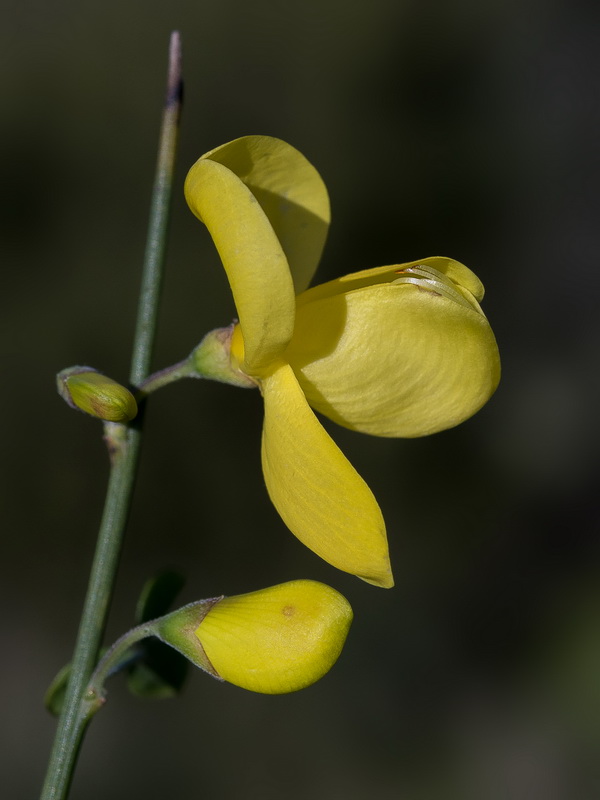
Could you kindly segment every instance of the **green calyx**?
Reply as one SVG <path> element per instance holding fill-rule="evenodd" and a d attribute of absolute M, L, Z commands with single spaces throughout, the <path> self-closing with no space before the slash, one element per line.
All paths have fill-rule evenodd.
<path fill-rule="evenodd" d="M 224 596 L 220 596 L 191 603 L 153 622 L 153 632 L 159 639 L 177 650 L 197 666 L 217 679 L 222 680 L 210 662 L 196 634 L 198 627 L 211 608 L 222 600 Z"/>
<path fill-rule="evenodd" d="M 231 343 L 234 327 L 233 323 L 229 327 L 215 329 L 209 332 L 192 352 L 189 359 L 193 364 L 198 376 L 238 386 L 244 388 L 256 388 L 256 383 L 233 365 L 231 358 Z"/>

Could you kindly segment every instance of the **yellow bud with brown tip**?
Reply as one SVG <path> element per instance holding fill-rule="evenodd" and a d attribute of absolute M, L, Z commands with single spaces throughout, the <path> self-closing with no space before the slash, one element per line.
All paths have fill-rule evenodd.
<path fill-rule="evenodd" d="M 137 403 L 132 393 L 122 385 L 110 378 L 89 367 L 73 367 L 62 371 L 57 376 L 57 388 L 60 395 L 72 408 L 76 408 L 90 415 L 105 421 L 121 423 L 128 422 L 137 415 Z"/>

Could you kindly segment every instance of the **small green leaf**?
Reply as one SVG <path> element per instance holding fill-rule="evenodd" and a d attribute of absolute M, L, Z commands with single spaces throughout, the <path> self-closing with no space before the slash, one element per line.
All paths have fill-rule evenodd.
<path fill-rule="evenodd" d="M 64 702 L 67 686 L 71 673 L 71 664 L 70 662 L 63 666 L 52 681 L 44 697 L 44 704 L 47 710 L 56 717 L 61 713 Z M 108 648 L 103 648 L 100 653 L 100 659 L 106 653 Z"/>
<path fill-rule="evenodd" d="M 175 598 L 183 586 L 185 581 L 184 577 L 178 572 L 169 570 L 160 573 L 147 581 L 142 590 L 137 604 L 135 616 L 136 625 L 164 615 L 169 609 Z"/>
<path fill-rule="evenodd" d="M 138 645 L 138 657 L 128 670 L 128 687 L 133 694 L 139 697 L 158 699 L 171 697 L 177 694 L 181 689 L 187 673 L 187 660 L 176 651 L 155 639 L 147 639 Z M 137 604 L 135 618 L 137 625 L 164 615 L 169 609 L 184 583 L 184 577 L 179 573 L 168 569 L 148 580 L 144 586 Z"/>
<path fill-rule="evenodd" d="M 128 686 L 131 692 L 138 697 L 153 699 L 160 699 L 172 697 L 181 690 L 187 673 L 188 661 L 177 651 L 155 639 L 149 639 L 142 643 L 143 653 L 142 659 L 133 664 L 129 669 Z"/>
<path fill-rule="evenodd" d="M 44 704 L 47 710 L 55 716 L 59 715 L 62 709 L 68 681 L 71 671 L 71 664 L 69 663 L 62 668 L 55 677 L 49 687 L 44 697 Z"/>

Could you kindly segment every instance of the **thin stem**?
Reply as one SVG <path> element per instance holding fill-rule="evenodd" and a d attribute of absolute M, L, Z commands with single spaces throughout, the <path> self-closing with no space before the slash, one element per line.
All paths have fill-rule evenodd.
<path fill-rule="evenodd" d="M 138 384 L 136 398 L 138 402 L 146 396 L 163 387 L 184 378 L 204 378 L 228 383 L 244 388 L 256 388 L 257 384 L 253 379 L 243 373 L 234 363 L 231 356 L 231 343 L 235 324 L 222 328 L 217 328 L 207 333 L 186 359 L 154 373 Z"/>
<path fill-rule="evenodd" d="M 184 378 L 193 377 L 198 378 L 203 377 L 198 373 L 193 361 L 188 357 L 182 361 L 158 371 L 150 375 L 138 385 L 138 390 L 135 396 L 138 401 L 157 390 L 165 386 Z"/>
<path fill-rule="evenodd" d="M 117 640 L 104 655 L 95 668 L 88 684 L 82 705 L 86 717 L 90 718 L 103 704 L 105 700 L 104 691 L 104 685 L 108 677 L 130 662 L 129 656 L 133 653 L 132 648 L 138 642 L 148 637 L 156 635 L 155 625 L 151 622 L 146 622 L 130 630 Z"/>
<path fill-rule="evenodd" d="M 114 582 L 133 485 L 135 469 L 139 450 L 139 430 L 132 429 L 121 448 L 113 459 L 107 491 L 106 501 L 85 601 L 72 663 L 71 675 L 57 729 L 42 798 L 66 798 L 78 753 L 88 719 L 82 715 L 80 705 L 91 673 L 96 661 L 103 634 Z"/>
<path fill-rule="evenodd" d="M 82 701 L 97 658 L 104 631 L 132 496 L 141 438 L 141 414 L 124 432 L 117 449 L 113 452 L 105 505 L 72 662 L 72 670 L 41 796 L 42 800 L 64 800 L 68 793 L 79 749 L 89 717 Z M 156 331 L 157 314 L 165 252 L 165 245 L 181 103 L 181 51 L 179 34 L 175 32 L 171 37 L 169 56 L 169 72 L 166 101 L 163 116 L 146 251 L 144 260 L 142 285 L 133 351 L 130 379 L 133 384 L 141 382 L 148 374 Z"/>
<path fill-rule="evenodd" d="M 183 85 L 181 77 L 181 42 L 178 32 L 174 32 L 171 37 L 169 56 L 169 70 L 166 96 L 152 198 L 141 288 L 130 376 L 131 383 L 136 386 L 144 380 L 149 373 L 154 343 L 165 255 L 171 196 L 183 92 Z"/>

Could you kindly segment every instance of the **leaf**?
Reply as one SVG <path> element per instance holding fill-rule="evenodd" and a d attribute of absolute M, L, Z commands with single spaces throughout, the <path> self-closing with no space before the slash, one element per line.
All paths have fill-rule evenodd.
<path fill-rule="evenodd" d="M 61 713 L 72 668 L 71 661 L 63 666 L 52 681 L 44 696 L 44 704 L 47 710 L 56 717 Z M 100 653 L 100 659 L 106 653 L 108 648 L 103 648 Z"/>
<path fill-rule="evenodd" d="M 65 697 L 67 684 L 71 673 L 71 665 L 69 662 L 59 671 L 51 683 L 44 697 L 44 704 L 48 711 L 55 716 L 58 716 L 61 712 Z"/>
<path fill-rule="evenodd" d="M 187 674 L 188 662 L 181 654 L 167 645 L 155 639 L 150 639 L 140 645 L 145 653 L 142 658 L 130 667 L 127 681 L 129 689 L 135 696 L 151 699 L 161 699 L 175 696 L 181 690 Z"/>
<path fill-rule="evenodd" d="M 148 639 L 136 645 L 140 656 L 128 668 L 128 687 L 135 696 L 152 699 L 160 699 L 174 696 L 181 690 L 187 673 L 188 662 L 181 654 L 156 639 Z M 169 609 L 184 583 L 184 578 L 179 572 L 167 570 L 148 580 L 144 586 L 137 604 L 135 618 L 137 625 L 164 615 Z"/>
<path fill-rule="evenodd" d="M 175 598 L 183 586 L 185 581 L 184 577 L 178 571 L 167 570 L 149 579 L 144 586 L 141 593 L 136 607 L 135 620 L 137 625 L 164 615 L 169 609 Z"/>

